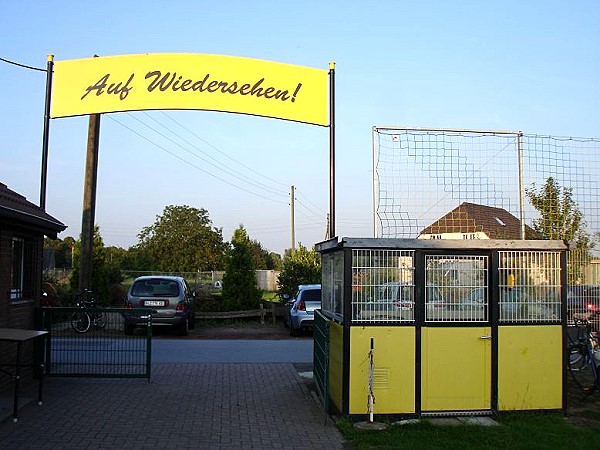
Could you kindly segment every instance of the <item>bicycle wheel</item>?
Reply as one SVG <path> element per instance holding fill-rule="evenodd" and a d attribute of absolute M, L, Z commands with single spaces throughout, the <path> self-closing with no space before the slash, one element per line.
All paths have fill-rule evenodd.
<path fill-rule="evenodd" d="M 105 327 L 107 322 L 107 318 L 105 312 L 102 311 L 100 312 L 95 313 L 95 318 L 94 322 L 95 326 L 100 327 L 98 328 L 103 328 Z"/>
<path fill-rule="evenodd" d="M 586 369 L 589 363 L 589 358 L 587 354 L 587 350 L 584 344 L 573 344 L 569 346 L 569 357 L 568 366 L 569 370 L 574 371 L 578 371 Z"/>
<path fill-rule="evenodd" d="M 86 312 L 82 311 L 75 311 L 71 317 L 71 325 L 74 330 L 79 333 L 84 333 L 88 331 L 90 327 L 91 323 L 90 317 Z"/>
<path fill-rule="evenodd" d="M 579 388 L 584 391 L 588 391 L 595 388 L 597 370 L 594 362 L 590 360 L 590 356 L 587 347 L 583 345 L 573 346 L 569 349 L 569 361 L 568 368 L 572 378 Z"/>

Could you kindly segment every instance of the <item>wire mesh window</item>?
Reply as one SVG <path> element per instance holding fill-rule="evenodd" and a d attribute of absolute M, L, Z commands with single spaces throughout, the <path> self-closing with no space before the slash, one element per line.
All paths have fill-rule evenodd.
<path fill-rule="evenodd" d="M 429 322 L 444 322 L 449 321 L 472 322 L 487 322 L 489 317 L 488 256 L 473 256 L 427 255 L 425 263 L 425 278 L 426 282 L 425 291 L 425 320 Z"/>
<path fill-rule="evenodd" d="M 352 251 L 352 322 L 413 322 L 415 305 L 414 282 L 414 250 L 388 250 L 362 249 Z"/>
<path fill-rule="evenodd" d="M 343 260 L 343 252 L 336 252 L 322 255 L 321 260 L 322 271 L 321 308 L 324 313 L 331 317 L 336 318 L 341 321 L 344 315 L 343 302 L 343 277 L 344 273 Z"/>
<path fill-rule="evenodd" d="M 560 253 L 556 252 L 526 251 L 504 251 L 499 253 L 499 297 L 500 323 L 513 322 L 556 322 L 561 320 L 561 301 L 560 297 L 561 281 Z"/>

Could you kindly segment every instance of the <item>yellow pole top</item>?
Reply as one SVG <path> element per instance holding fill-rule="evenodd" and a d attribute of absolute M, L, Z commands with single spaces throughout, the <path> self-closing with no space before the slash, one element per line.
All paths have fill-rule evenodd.
<path fill-rule="evenodd" d="M 49 62 L 53 62 L 54 58 L 54 55 L 52 54 L 48 54 L 47 57 L 47 61 Z"/>
<path fill-rule="evenodd" d="M 329 68 L 330 70 L 334 70 L 335 68 L 335 62 L 330 62 L 329 64 Z"/>

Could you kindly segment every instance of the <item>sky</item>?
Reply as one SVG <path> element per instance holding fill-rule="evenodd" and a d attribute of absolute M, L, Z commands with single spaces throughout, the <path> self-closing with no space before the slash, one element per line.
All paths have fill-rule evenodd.
<path fill-rule="evenodd" d="M 516 1 L 302 1 L 102 1 L 19 2 L 0 0 L 0 58 L 37 68 L 46 68 L 47 54 L 53 54 L 56 61 L 92 57 L 147 53 L 197 53 L 247 57 L 327 70 L 330 62 L 335 62 L 336 204 L 336 235 L 352 237 L 373 237 L 372 126 L 401 126 L 523 131 L 530 134 L 600 138 L 600 2 Z M 168 204 L 206 209 L 214 227 L 221 228 L 227 242 L 240 224 L 266 249 L 280 254 L 291 245 L 290 187 L 295 186 L 295 240 L 309 247 L 325 238 L 329 196 L 329 128 L 268 118 L 206 111 L 144 111 L 102 115 L 101 122 L 96 217 L 105 245 L 127 248 L 137 243 L 139 231 L 152 224 Z M 0 182 L 39 205 L 46 73 L 0 62 Z M 52 119 L 50 127 L 46 211 L 69 227 L 59 237 L 80 235 L 88 117 Z"/>

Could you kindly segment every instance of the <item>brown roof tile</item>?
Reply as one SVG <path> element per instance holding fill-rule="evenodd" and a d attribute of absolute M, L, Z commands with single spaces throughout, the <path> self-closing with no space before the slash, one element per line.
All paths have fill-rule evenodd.
<path fill-rule="evenodd" d="M 471 203 L 465 202 L 421 231 L 422 234 L 465 233 L 483 232 L 491 239 L 520 239 L 520 221 L 514 216 L 504 209 Z"/>

